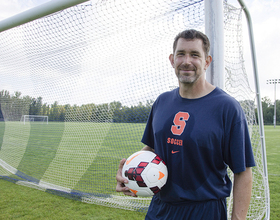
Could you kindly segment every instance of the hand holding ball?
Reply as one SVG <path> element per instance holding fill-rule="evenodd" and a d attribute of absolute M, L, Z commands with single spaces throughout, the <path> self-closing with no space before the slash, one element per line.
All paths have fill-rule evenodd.
<path fill-rule="evenodd" d="M 152 196 L 160 191 L 165 184 L 167 180 L 168 173 L 167 168 L 163 160 L 159 156 L 154 153 L 150 151 L 138 151 L 130 156 L 126 161 L 123 167 L 122 172 L 122 176 L 128 180 L 128 184 L 124 184 L 131 189 L 129 190 L 138 196 L 146 196 L 144 197 Z"/>

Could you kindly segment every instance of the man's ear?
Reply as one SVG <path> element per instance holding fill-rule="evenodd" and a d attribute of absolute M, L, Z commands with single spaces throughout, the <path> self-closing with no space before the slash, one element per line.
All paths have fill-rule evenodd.
<path fill-rule="evenodd" d="M 209 54 L 207 58 L 206 57 L 206 62 L 204 70 L 206 70 L 209 66 L 212 61 L 212 58 Z"/>
<path fill-rule="evenodd" d="M 174 55 L 172 54 L 170 54 L 169 57 L 170 62 L 173 68 L 174 68 Z"/>

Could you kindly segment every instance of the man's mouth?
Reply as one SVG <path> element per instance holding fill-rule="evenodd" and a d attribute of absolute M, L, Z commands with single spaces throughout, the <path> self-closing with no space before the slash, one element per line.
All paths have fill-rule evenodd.
<path fill-rule="evenodd" d="M 195 67 L 191 66 L 183 66 L 179 68 L 179 72 L 180 71 L 188 72 L 195 71 Z"/>
<path fill-rule="evenodd" d="M 179 71 L 185 73 L 183 72 L 187 73 L 190 72 L 194 72 L 196 70 L 192 69 L 179 69 Z"/>

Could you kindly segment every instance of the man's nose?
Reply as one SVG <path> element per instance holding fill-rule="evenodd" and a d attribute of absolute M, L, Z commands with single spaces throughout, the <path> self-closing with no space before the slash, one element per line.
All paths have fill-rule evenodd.
<path fill-rule="evenodd" d="M 184 57 L 183 64 L 185 65 L 189 65 L 191 62 L 191 57 L 189 55 L 185 55 Z"/>

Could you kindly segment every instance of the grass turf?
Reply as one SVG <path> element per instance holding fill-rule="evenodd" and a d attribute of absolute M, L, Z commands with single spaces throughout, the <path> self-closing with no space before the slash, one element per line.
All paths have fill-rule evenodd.
<path fill-rule="evenodd" d="M 102 219 L 117 219 L 144 219 L 145 214 L 143 213 L 111 208 L 107 207 L 83 203 L 73 200 L 68 199 L 23 186 L 20 186 L 4 180 L 0 180 L 0 219 Z M 280 153 L 280 127 L 265 126 L 266 145 L 269 179 L 271 206 L 271 212 L 270 219 L 280 219 L 280 210 L 279 205 L 280 199 L 280 185 L 279 187 L 280 177 L 279 161 Z M 123 142 L 121 145 L 120 150 L 134 143 L 133 139 L 127 141 L 126 136 L 127 132 L 132 132 L 132 129 L 126 126 L 122 126 L 122 132 L 116 132 L 116 127 L 111 127 L 111 131 L 107 135 L 106 141 L 102 143 L 102 147 L 99 152 L 99 156 L 104 158 L 113 149 L 110 149 L 109 144 L 112 140 L 119 140 L 126 139 L 127 142 Z M 111 181 L 114 186 L 115 182 L 114 177 L 110 176 L 106 177 L 107 181 Z M 113 164 L 118 163 L 119 157 L 112 161 Z M 131 151 L 134 152 L 139 146 L 134 146 Z M 143 125 L 139 125 L 139 129 L 143 130 Z M 59 132 L 56 132 L 57 138 L 59 139 Z M 132 152 L 124 152 L 128 155 Z M 140 138 L 135 136 L 134 138 L 138 139 Z M 38 139 L 39 142 L 43 140 Z"/>
<path fill-rule="evenodd" d="M 268 176 L 270 192 L 270 219 L 273 220 L 280 219 L 280 205 L 279 207 L 280 201 L 280 162 L 279 164 L 280 156 L 280 126 L 276 126 L 275 128 L 272 126 L 265 126 L 265 132 L 266 148 L 267 158 Z"/>
<path fill-rule="evenodd" d="M 107 207 L 84 203 L 54 195 L 34 189 L 14 184 L 10 182 L 0 179 L 0 219 L 6 220 L 19 219 L 33 220 L 44 219 L 44 220 L 53 219 L 67 220 L 74 219 L 85 220 L 89 219 L 94 220 L 118 220 L 129 219 L 140 220 L 144 219 L 145 214 L 143 213 Z"/>

